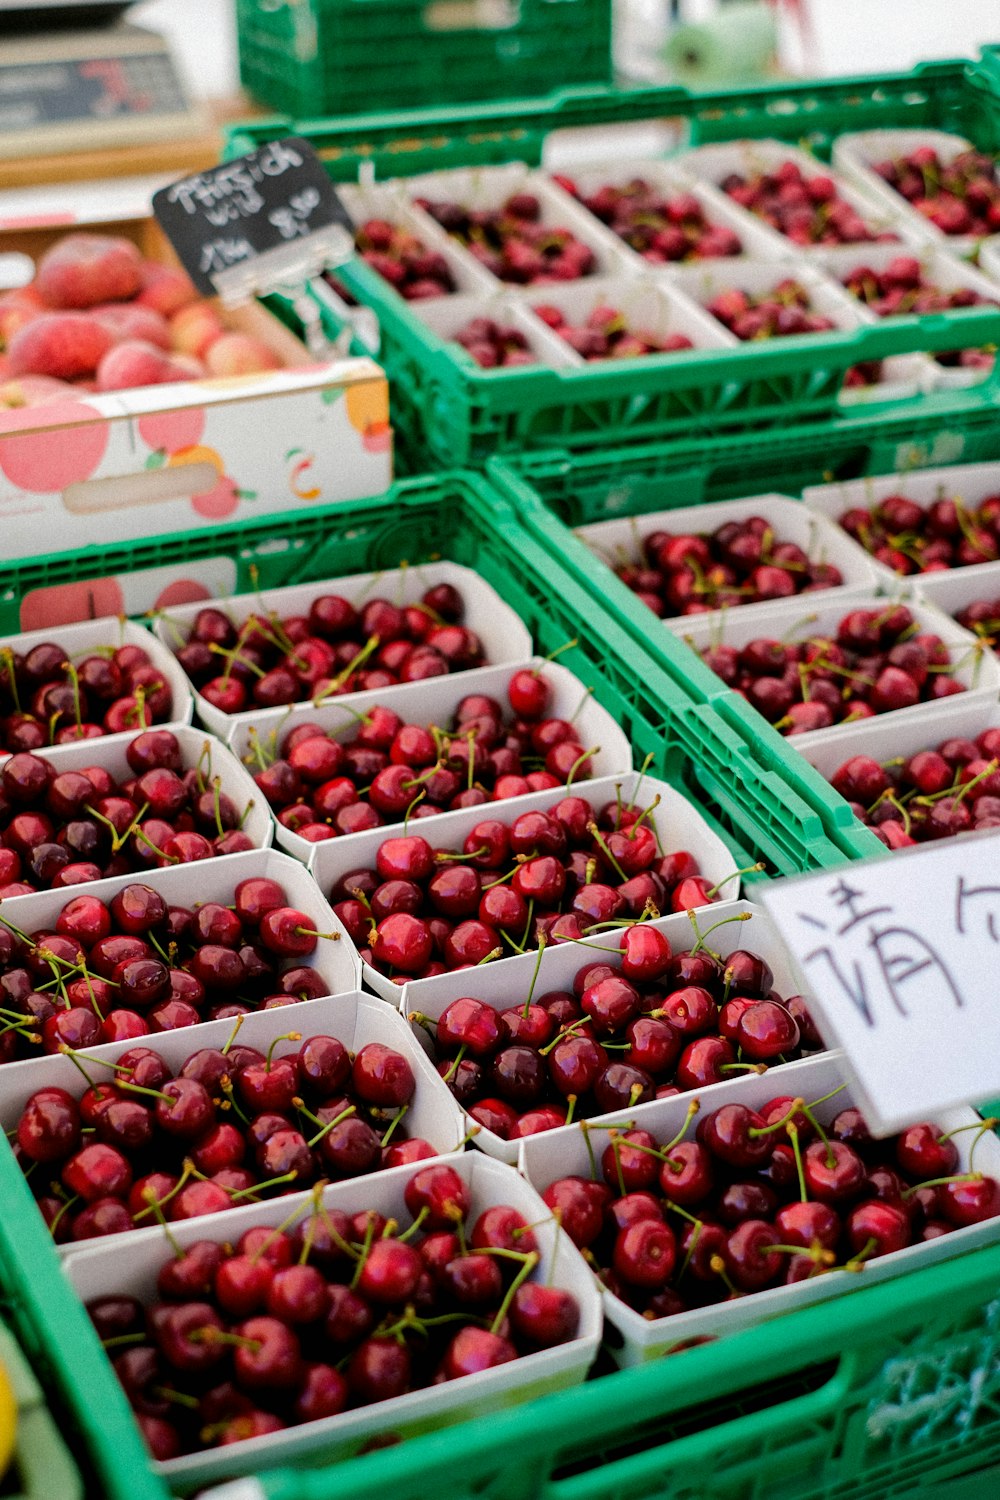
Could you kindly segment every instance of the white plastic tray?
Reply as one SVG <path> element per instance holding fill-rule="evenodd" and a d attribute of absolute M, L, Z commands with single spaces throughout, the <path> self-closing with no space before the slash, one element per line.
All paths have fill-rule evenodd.
<path fill-rule="evenodd" d="M 238 1032 L 239 1043 L 267 1052 L 272 1042 L 292 1030 L 299 1034 L 300 1041 L 279 1041 L 274 1048 L 274 1058 L 296 1052 L 306 1039 L 319 1035 L 336 1037 L 354 1054 L 370 1042 L 379 1042 L 407 1056 L 418 1083 L 405 1118 L 407 1135 L 425 1138 L 441 1156 L 460 1150 L 467 1129 L 462 1112 L 401 1016 L 377 999 L 356 991 L 322 998 L 291 1008 L 283 1007 L 256 1012 L 245 1018 Z M 56 1055 L 38 1061 L 30 1070 L 0 1070 L 0 1126 L 8 1132 L 15 1129 L 27 1100 L 39 1088 L 58 1087 L 79 1098 L 88 1085 L 70 1058 Z M 175 1073 L 195 1051 L 224 1044 L 233 1034 L 234 1020 L 224 1019 L 199 1025 L 195 1039 L 189 1028 L 143 1037 L 139 1043 L 160 1054 Z M 138 1043 L 133 1039 L 89 1049 L 86 1056 L 112 1063 Z M 161 1230 L 151 1219 L 145 1227 L 106 1237 L 120 1246 L 129 1243 L 138 1234 L 159 1236 Z M 68 1255 L 87 1247 L 92 1242 L 78 1241 L 57 1246 L 61 1254 Z M 96 1065 L 88 1070 L 97 1083 L 111 1081 L 110 1070 Z M 297 1201 L 307 1201 L 309 1191 L 283 1196 L 289 1212 Z M 220 1214 L 202 1215 L 201 1223 L 216 1221 Z"/>
<path fill-rule="evenodd" d="M 930 146 L 946 164 L 974 145 L 968 138 L 937 130 L 920 128 L 882 129 L 839 135 L 833 143 L 832 158 L 835 169 L 867 195 L 883 204 L 886 212 L 892 214 L 910 237 L 948 245 L 955 254 L 970 255 L 978 241 L 975 235 L 949 236 L 918 211 L 872 169 L 877 162 L 909 154 L 920 146 Z"/>
<path fill-rule="evenodd" d="M 337 193 L 358 229 L 367 219 L 378 218 L 411 232 L 422 240 L 428 250 L 441 254 L 447 263 L 456 287 L 456 294 L 494 292 L 496 280 L 429 216 L 414 209 L 397 185 L 344 183 L 337 186 Z"/>
<path fill-rule="evenodd" d="M 874 726 L 854 743 L 850 735 L 829 730 L 815 732 L 807 737 L 808 743 L 802 748 L 806 758 L 828 781 L 841 765 L 855 754 L 863 754 L 881 762 L 913 755 L 924 749 L 933 749 L 947 739 L 957 737 L 973 739 L 987 728 L 1000 725 L 1000 704 L 965 704 L 965 695 L 959 695 L 936 705 L 924 718 L 916 715 L 904 726 L 897 726 L 889 715 L 876 719 Z"/>
<path fill-rule="evenodd" d="M 579 366 L 582 362 L 570 347 L 529 310 L 514 294 L 514 288 L 501 287 L 491 277 L 491 287 L 487 293 L 430 299 L 409 304 L 410 311 L 440 338 L 450 342 L 475 318 L 489 318 L 502 325 L 513 327 L 524 335 L 537 364 L 544 367 L 567 368 Z M 507 367 L 483 367 L 476 362 L 476 369 L 485 374 L 504 373 Z M 592 277 L 586 282 L 572 285 L 591 285 Z"/>
<path fill-rule="evenodd" d="M 707 616 L 689 616 L 667 621 L 667 626 L 693 649 L 700 650 L 721 642 L 741 646 L 758 637 L 798 640 L 813 635 L 832 634 L 847 609 L 885 609 L 888 599 L 874 596 L 853 600 L 847 607 L 814 594 L 815 608 L 800 598 L 760 607 L 752 619 L 745 620 L 742 611 L 729 612 L 723 621 Z M 992 652 L 981 647 L 973 636 L 937 607 L 911 595 L 905 598 L 921 630 L 939 634 L 951 653 L 954 676 L 965 685 L 963 700 L 969 703 L 995 703 L 1000 689 L 1000 665 Z M 915 705 L 845 725 L 836 725 L 821 731 L 825 734 L 865 735 L 885 717 L 902 728 L 913 716 L 937 713 L 937 706 L 950 698 Z M 802 749 L 809 742 L 810 733 L 786 737 L 789 745 Z"/>
<path fill-rule="evenodd" d="M 727 522 L 757 515 L 764 517 L 773 528 L 775 542 L 791 541 L 801 547 L 813 561 L 831 563 L 842 572 L 844 584 L 823 592 L 825 597 L 847 600 L 873 591 L 879 578 L 871 559 L 861 546 L 826 519 L 808 511 L 800 502 L 782 494 L 771 493 L 650 513 L 578 527 L 575 534 L 612 568 L 623 561 L 634 562 L 641 556 L 641 540 L 655 530 L 664 529 L 674 534 L 709 534 Z M 740 616 L 749 616 L 760 606 L 756 603 L 739 604 Z M 813 601 L 815 594 L 800 596 Z"/>
<path fill-rule="evenodd" d="M 706 824 L 696 807 L 670 786 L 633 770 L 623 775 L 574 784 L 570 794 L 582 797 L 596 810 L 615 799 L 617 787 L 626 803 L 634 798 L 640 806 L 648 807 L 658 794 L 661 802 L 647 824 L 656 830 L 665 851 L 687 849 L 696 857 L 702 874 L 712 883 L 726 880 L 735 868 L 734 857 L 719 837 Z M 336 839 L 316 844 L 309 867 L 325 898 L 344 874 L 363 868 L 374 868 L 377 851 L 384 839 L 402 834 L 402 825 L 371 830 L 345 839 Z M 494 803 L 445 814 L 435 820 L 432 831 L 435 848 L 459 849 L 468 833 L 485 818 L 497 818 L 509 825 L 522 813 L 531 809 L 546 810 L 555 806 L 568 794 L 564 786 L 517 800 L 517 804 Z M 394 1004 L 398 1004 L 401 986 L 365 963 L 363 970 L 365 985 Z M 411 1008 L 418 1008 L 425 987 L 431 980 L 409 981 Z M 509 972 L 508 967 L 516 958 L 495 960 L 489 967 L 502 975 Z M 725 896 L 735 898 L 739 893 L 738 878 L 726 886 Z M 420 832 L 419 821 L 410 830 Z"/>
<path fill-rule="evenodd" d="M 516 1208 L 533 1228 L 541 1256 L 536 1278 L 573 1292 L 580 1304 L 579 1334 L 571 1341 L 489 1370 L 235 1445 L 153 1464 L 166 1483 L 184 1493 L 227 1477 L 258 1474 L 262 1467 L 308 1459 L 311 1465 L 326 1465 L 357 1454 L 367 1440 L 385 1432 L 401 1438 L 513 1406 L 582 1382 L 596 1354 L 602 1327 L 601 1301 L 593 1275 L 567 1236 L 561 1233 L 538 1194 L 513 1169 L 477 1153 L 465 1153 L 449 1163 L 469 1185 L 472 1202 L 470 1224 L 487 1206 L 502 1203 Z M 149 1303 L 155 1296 L 156 1272 L 172 1252 L 160 1237 L 141 1235 L 124 1244 L 83 1250 L 65 1260 L 65 1270 L 80 1299 L 88 1301 L 108 1295 L 133 1295 Z M 331 1185 L 322 1196 L 322 1205 L 352 1213 L 369 1208 L 407 1224 L 411 1219 L 404 1202 L 405 1185 L 426 1163 L 391 1169 L 366 1180 Z M 171 1228 L 182 1248 L 200 1239 L 232 1241 L 250 1227 L 279 1224 L 287 1213 L 287 1200 L 281 1199 L 249 1208 L 232 1210 L 215 1218 L 182 1222 Z"/>
<path fill-rule="evenodd" d="M 854 207 L 873 234 L 891 232 L 902 238 L 912 238 L 895 207 L 887 207 L 880 195 L 874 195 L 852 178 L 807 153 L 781 140 L 763 138 L 702 146 L 680 153 L 672 162 L 691 178 L 710 182 L 717 187 L 728 176 L 734 173 L 749 176 L 772 171 L 784 162 L 795 162 L 805 175 L 831 176 L 841 197 Z M 812 256 L 818 247 L 797 245 L 771 226 L 767 225 L 796 254 Z M 743 213 L 752 218 L 754 214 L 735 205 Z"/>
<path fill-rule="evenodd" d="M 190 684 L 173 655 L 152 632 L 130 620 L 117 616 L 108 616 L 89 621 L 0 637 L 0 646 L 23 655 L 39 644 L 53 643 L 64 649 L 68 658 L 76 662 L 102 648 L 133 644 L 145 648 L 153 666 L 162 673 L 171 690 L 173 702 L 172 711 L 163 724 L 188 724 L 192 721 L 194 703 Z M 103 736 L 101 741 L 126 743 L 136 733 L 134 728 L 117 734 Z M 0 759 L 11 753 L 0 749 Z"/>
<path fill-rule="evenodd" d="M 463 623 L 479 636 L 489 664 L 520 662 L 532 654 L 530 634 L 514 611 L 471 569 L 446 561 L 411 566 L 407 568 L 335 578 L 258 593 L 236 595 L 212 601 L 211 607 L 224 611 L 238 625 L 250 615 L 275 609 L 281 615 L 305 613 L 314 599 L 324 594 L 341 594 L 357 605 L 377 597 L 386 597 L 398 604 L 416 603 L 427 589 L 442 582 L 452 584 L 461 592 L 465 607 Z M 199 718 L 225 741 L 239 722 L 260 721 L 263 713 L 270 712 L 275 723 L 288 711 L 283 707 L 268 711 L 249 710 L 233 715 L 224 714 L 195 692 L 194 696 Z M 198 613 L 207 606 L 201 602 L 176 608 L 157 619 L 156 634 L 167 649 L 183 644 Z M 193 691 L 180 673 L 189 692 Z M 450 674 L 461 681 L 462 674 Z M 382 691 L 392 694 L 394 687 Z"/>
<path fill-rule="evenodd" d="M 535 195 L 540 201 L 541 213 L 538 222 L 544 226 L 565 228 L 595 252 L 596 264 L 592 275 L 613 274 L 630 269 L 631 262 L 622 243 L 570 196 L 562 192 L 544 173 L 530 169 L 521 162 L 502 165 L 466 168 L 429 173 L 401 180 L 400 185 L 411 202 L 421 197 L 431 200 L 448 200 L 468 209 L 491 210 L 500 208 L 511 195 L 524 192 Z M 414 203 L 413 212 L 421 221 L 437 225 L 437 221 Z M 509 285 L 482 268 L 497 287 Z"/>
<path fill-rule="evenodd" d="M 589 195 L 606 185 L 621 186 L 641 177 L 665 197 L 673 197 L 690 192 L 699 200 L 708 221 L 734 230 L 742 244 L 742 256 L 770 256 L 788 254 L 788 241 L 760 219 L 743 211 L 726 195 L 703 182 L 692 181 L 672 164 L 658 159 L 643 160 L 630 157 L 624 161 L 620 158 L 586 166 L 569 174 L 581 193 Z M 596 221 L 622 245 L 624 252 L 632 258 L 636 270 L 666 272 L 681 263 L 652 263 L 619 238 L 603 221 Z"/>
<path fill-rule="evenodd" d="M 630 1366 L 660 1357 L 689 1339 L 725 1336 L 811 1304 L 824 1301 L 920 1267 L 944 1261 L 1000 1238 L 1000 1217 L 868 1261 L 859 1274 L 838 1269 L 792 1286 L 773 1287 L 738 1299 L 649 1321 L 607 1290 L 603 1292 L 607 1323 L 605 1343 L 620 1366 Z M 831 1053 L 783 1066 L 779 1074 L 750 1075 L 710 1106 L 732 1101 L 734 1095 L 754 1109 L 780 1094 L 817 1100 L 844 1081 L 839 1056 Z M 543 1134 L 523 1141 L 519 1166 L 539 1192 L 566 1175 L 590 1176 L 590 1160 L 580 1131 L 572 1130 L 557 1142 Z M 644 1106 L 643 1126 L 660 1139 L 671 1140 L 683 1126 L 688 1101 L 682 1096 Z M 975 1149 L 976 1169 L 1000 1177 L 1000 1140 L 988 1131 Z M 937 1113 L 935 1120 L 945 1131 L 977 1122 L 979 1118 L 970 1107 Z M 853 1101 L 849 1087 L 816 1107 L 817 1116 L 825 1125 Z M 967 1169 L 974 1132 L 968 1131 L 955 1137 L 961 1171 Z M 632 1112 L 608 1118 L 623 1126 Z M 697 1128 L 697 1116 L 685 1134 L 692 1136 Z"/>
<path fill-rule="evenodd" d="M 624 316 L 628 332 L 662 339 L 672 334 L 682 334 L 690 339 L 695 349 L 649 353 L 635 358 L 642 362 L 651 359 L 675 359 L 700 349 L 737 348 L 739 341 L 669 279 L 647 273 L 633 277 L 591 278 L 585 281 L 519 289 L 528 308 L 549 305 L 560 308 L 571 325 L 582 326 L 597 307 L 611 306 Z M 591 366 L 600 362 L 583 360 L 557 333 L 553 336 L 568 350 L 576 367 Z M 722 262 L 703 262 L 704 266 Z M 623 363 L 612 358 L 614 364 Z"/>
<path fill-rule="evenodd" d="M 171 724 L 169 728 L 180 744 L 184 769 L 200 765 L 208 785 L 218 776 L 221 793 L 231 798 L 240 813 L 247 809 L 241 828 L 258 848 L 268 848 L 272 841 L 274 823 L 263 794 L 257 789 L 250 774 L 231 751 L 213 735 L 186 724 Z M 35 753 L 52 764 L 60 772 L 95 766 L 103 767 L 119 782 L 134 775 L 126 756 L 127 747 L 136 736 L 135 730 L 128 733 L 48 748 Z M 138 871 L 133 878 L 142 878 Z M 156 729 L 168 727 L 157 724 Z"/>
<path fill-rule="evenodd" d="M 449 1003 L 471 994 L 499 1012 L 524 1002 L 531 988 L 537 954 L 533 953 L 503 963 L 486 965 L 477 972 L 461 970 L 405 987 L 400 998 L 401 1013 L 408 1017 L 415 1009 L 436 1022 Z M 749 949 L 766 959 L 774 974 L 773 986 L 785 998 L 800 991 L 776 928 L 763 910 L 742 899 L 702 909 L 698 917 L 701 932 L 723 921 L 712 933 L 708 946 L 725 958 L 736 949 Z M 577 943 L 566 943 L 544 950 L 533 991 L 540 995 L 553 990 L 571 990 L 575 976 L 589 961 L 616 963 L 603 949 L 616 946 L 614 931 Z M 509 1163 L 517 1163 L 521 1141 L 507 1141 L 467 1117 L 467 1129 L 478 1128 L 474 1143 L 487 1154 Z M 688 951 L 696 940 L 690 917 L 682 913 L 658 919 L 651 924 L 668 938 L 675 953 Z M 544 1133 L 556 1152 L 560 1141 L 571 1142 L 578 1130 L 571 1124 Z M 698 1090 L 699 1098 L 732 1092 L 736 1079 Z M 649 1112 L 658 1108 L 656 1102 L 633 1106 L 628 1117 L 645 1124 Z M 779 1064 L 766 1075 L 780 1078 L 788 1065 Z M 411 1022 L 419 1038 L 428 1035 L 418 1022 Z M 750 920 L 724 920 L 747 912 L 751 913 Z M 590 1117 L 592 1121 L 606 1121 L 614 1116 L 607 1114 Z"/>
<path fill-rule="evenodd" d="M 328 985 L 328 994 L 335 995 L 360 989 L 360 966 L 354 946 L 303 866 L 285 853 L 270 849 L 249 851 L 199 863 L 196 872 L 190 864 L 138 874 L 134 873 L 93 882 L 85 887 L 86 893 L 106 902 L 121 889 L 139 883 L 155 888 L 170 903 L 184 906 L 212 901 L 230 903 L 236 886 L 245 879 L 262 875 L 277 880 L 286 892 L 288 904 L 301 910 L 315 923 L 318 933 L 341 932 L 340 941 L 320 940 L 313 954 L 300 962 L 316 969 Z M 5 900 L 4 909 L 17 927 L 28 933 L 51 929 L 59 913 L 80 888 L 72 888 L 19 895 Z M 10 1081 L 7 1087 L 34 1090 L 39 1069 L 48 1059 L 42 1055 L 0 1065 Z M 182 1029 L 180 1033 L 195 1051 L 209 1022 Z M 281 1007 L 281 1015 L 299 1017 L 302 1005 L 314 1003 L 307 1000 L 292 1007 Z"/>
<path fill-rule="evenodd" d="M 902 494 L 924 510 L 941 497 L 955 497 L 971 508 L 991 494 L 1000 494 L 1000 461 L 916 470 L 807 487 L 803 492 L 803 501 L 811 510 L 837 524 L 840 516 L 855 507 L 872 508 L 890 495 Z M 871 559 L 881 589 L 892 592 L 905 585 L 916 589 L 950 612 L 950 605 L 943 602 L 942 590 L 946 581 L 959 576 L 971 586 L 995 576 L 996 563 L 988 562 L 932 573 L 900 576 L 883 564 Z M 967 602 L 979 596 L 968 594 Z"/>
<path fill-rule="evenodd" d="M 524 665 L 541 669 L 553 690 L 547 716 L 572 719 L 585 748 L 599 746 L 592 757 L 595 777 L 604 777 L 632 770 L 632 752 L 627 738 L 608 712 L 593 700 L 585 684 L 557 662 L 544 663 L 536 656 Z M 405 722 L 441 726 L 451 723 L 458 703 L 469 693 L 487 694 L 507 706 L 506 688 L 516 668 L 504 666 L 486 668 L 399 686 L 393 691 L 392 708 Z M 329 733 L 353 742 L 357 729 L 357 717 L 385 701 L 384 690 L 346 696 L 315 708 L 309 703 L 294 706 L 276 728 L 273 717 L 239 722 L 232 731 L 229 748 L 241 762 L 251 747 L 255 733 L 269 750 L 268 737 L 275 733 L 277 747 L 298 723 L 316 724 Z M 277 823 L 276 842 L 299 859 L 308 862 L 316 845 Z M 530 805 L 525 798 L 510 799 L 504 804 L 519 809 Z M 253 794 L 264 800 L 254 785 Z"/>

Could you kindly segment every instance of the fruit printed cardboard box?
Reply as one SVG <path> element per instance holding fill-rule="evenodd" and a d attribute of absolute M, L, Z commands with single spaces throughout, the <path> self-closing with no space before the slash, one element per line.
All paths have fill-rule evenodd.
<path fill-rule="evenodd" d="M 0 251 L 29 256 L 35 265 L 32 281 L 0 293 L 0 516 L 7 559 L 70 551 L 89 545 L 164 534 L 379 493 L 392 482 L 387 380 L 378 366 L 366 359 L 317 358 L 258 302 L 230 310 L 196 295 L 153 219 L 135 216 L 96 223 L 87 213 L 50 213 L 48 223 L 24 222 L 0 196 Z"/>

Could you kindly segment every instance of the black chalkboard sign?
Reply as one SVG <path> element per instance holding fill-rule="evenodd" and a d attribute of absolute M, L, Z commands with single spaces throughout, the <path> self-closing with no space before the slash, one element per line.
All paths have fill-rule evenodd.
<path fill-rule="evenodd" d="M 111 121 L 122 119 L 187 113 L 189 107 L 167 54 L 151 50 L 148 54 L 43 60 L 26 62 L 0 61 L 0 135 L 77 121 Z"/>
<path fill-rule="evenodd" d="M 291 137 L 268 143 L 256 151 L 184 179 L 155 193 L 152 200 L 154 213 L 199 290 L 209 296 L 220 290 L 217 279 L 236 266 L 276 251 L 292 249 L 318 232 L 336 225 L 350 231 L 353 225 L 313 147 L 301 138 Z"/>

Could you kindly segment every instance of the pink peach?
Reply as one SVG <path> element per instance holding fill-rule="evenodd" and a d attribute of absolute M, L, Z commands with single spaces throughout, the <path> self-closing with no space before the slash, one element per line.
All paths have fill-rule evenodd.
<path fill-rule="evenodd" d="M 192 282 L 182 270 L 147 260 L 141 268 L 141 288 L 135 300 L 138 305 L 149 307 L 168 319 L 179 311 L 197 300 L 198 294 Z"/>
<path fill-rule="evenodd" d="M 72 399 L 76 392 L 76 387 L 68 382 L 43 375 L 26 375 L 0 384 L 0 407 L 12 408 L 38 405 L 57 399 Z"/>
<path fill-rule="evenodd" d="M 42 313 L 49 310 L 33 285 L 29 285 L 12 290 L 0 295 L 0 343 L 8 344 L 16 331 Z"/>
<path fill-rule="evenodd" d="M 209 346 L 224 333 L 224 326 L 216 309 L 206 302 L 202 301 L 181 309 L 170 321 L 170 333 L 171 345 L 176 351 L 203 359 Z"/>
<path fill-rule="evenodd" d="M 110 301 L 124 301 L 140 291 L 142 257 L 137 247 L 128 239 L 75 232 L 63 238 L 43 254 L 37 265 L 35 284 L 40 294 L 51 307 L 82 309 Z"/>
<path fill-rule="evenodd" d="M 16 375 L 38 374 L 67 380 L 92 375 L 115 340 L 112 331 L 93 316 L 80 312 L 52 312 L 39 315 L 13 335 L 8 350 L 11 374 Z"/>
<path fill-rule="evenodd" d="M 181 381 L 193 378 L 194 373 L 185 361 L 173 358 L 153 344 L 140 340 L 126 340 L 114 346 L 102 359 L 97 371 L 98 389 L 103 392 Z"/>
<path fill-rule="evenodd" d="M 110 328 L 117 340 L 140 339 L 166 350 L 170 348 L 170 338 L 168 325 L 165 319 L 151 307 L 124 303 L 110 303 L 97 305 L 91 310 L 93 315 Z"/>
<path fill-rule="evenodd" d="M 211 344 L 204 357 L 209 376 L 227 377 L 247 375 L 269 371 L 280 367 L 280 360 L 261 339 L 239 332 L 229 332 L 222 335 Z"/>

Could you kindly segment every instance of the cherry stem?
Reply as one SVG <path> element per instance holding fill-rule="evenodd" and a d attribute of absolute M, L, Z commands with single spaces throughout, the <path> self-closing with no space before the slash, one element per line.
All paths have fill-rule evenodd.
<path fill-rule="evenodd" d="M 688 1103 L 686 1116 L 681 1126 L 673 1138 L 660 1148 L 664 1157 L 683 1140 L 694 1117 L 700 1110 L 700 1101 L 696 1097 Z"/>
<path fill-rule="evenodd" d="M 233 1083 L 229 1075 L 225 1073 L 220 1080 L 219 1086 L 226 1097 L 226 1102 L 222 1105 L 223 1109 L 231 1108 L 234 1112 L 246 1125 L 250 1125 L 250 1119 L 237 1102 Z"/>
<path fill-rule="evenodd" d="M 538 1252 L 533 1251 L 527 1253 L 524 1258 L 524 1263 L 514 1278 L 502 1302 L 490 1327 L 490 1332 L 496 1334 L 506 1316 L 512 1301 L 517 1291 L 538 1264 L 540 1259 Z M 509 1256 L 518 1252 L 505 1252 Z"/>
<path fill-rule="evenodd" d="M 543 956 L 546 946 L 546 939 L 544 934 L 539 934 L 538 947 L 536 960 L 527 996 L 522 1013 L 522 1017 L 527 1019 L 535 986 L 537 981 Z"/>
<path fill-rule="evenodd" d="M 800 1196 L 800 1200 L 804 1203 L 809 1201 L 800 1144 L 798 1128 L 792 1120 L 787 1127 L 787 1132 L 795 1160 Z"/>
<path fill-rule="evenodd" d="M 764 1127 L 748 1127 L 747 1135 L 755 1138 L 773 1133 L 785 1127 L 791 1123 L 796 1113 L 805 1108 L 804 1098 L 798 1097 L 791 1101 L 787 1111 L 781 1118 Z"/>
<path fill-rule="evenodd" d="M 693 955 L 703 949 L 712 957 L 721 963 L 722 959 L 721 955 L 708 948 L 705 941 L 712 932 L 721 927 L 733 922 L 744 922 L 750 920 L 753 914 L 748 912 L 734 914 L 716 921 L 702 934 L 699 926 L 696 910 L 689 909 L 688 916 L 696 935 L 696 943 L 690 951 Z"/>
<path fill-rule="evenodd" d="M 269 1073 L 271 1069 L 273 1055 L 275 1047 L 282 1041 L 302 1041 L 301 1032 L 292 1032 L 278 1036 L 273 1039 L 267 1051 L 265 1065 L 265 1071 Z"/>
<path fill-rule="evenodd" d="M 381 1141 L 384 1150 L 398 1126 L 410 1109 L 410 1104 L 408 1103 L 402 1106 L 392 1120 Z"/>
<path fill-rule="evenodd" d="M 443 1082 L 448 1083 L 454 1076 L 458 1067 L 463 1059 L 465 1053 L 467 1049 L 467 1044 L 462 1043 L 456 1055 L 450 1064 L 445 1074 L 442 1076 Z M 418 1013 L 412 1013 L 409 1019 L 413 1019 Z"/>
<path fill-rule="evenodd" d="M 595 840 L 609 862 L 617 872 L 624 884 L 628 878 L 620 864 L 611 852 L 595 821 L 590 821 L 587 825 L 587 830 Z"/>
<path fill-rule="evenodd" d="M 101 1340 L 102 1347 L 106 1350 L 108 1349 L 133 1345 L 147 1342 L 147 1334 L 143 1332 L 129 1333 Z"/>
<path fill-rule="evenodd" d="M 322 695 L 313 697 L 312 702 L 314 706 L 320 706 L 340 688 L 348 679 L 361 666 L 380 644 L 380 637 L 375 634 L 369 637 L 365 645 L 345 667 L 331 680 L 329 685 Z"/>
<path fill-rule="evenodd" d="M 635 805 L 643 781 L 655 757 L 654 752 L 650 751 L 644 759 L 639 771 L 639 776 L 632 797 L 625 810 L 630 812 Z"/>
<path fill-rule="evenodd" d="M 151 1213 L 162 1213 L 162 1208 L 168 1203 L 180 1192 L 194 1172 L 193 1164 L 188 1157 L 184 1162 L 181 1175 L 173 1187 L 160 1199 L 156 1198 L 154 1190 L 148 1186 L 143 1190 L 142 1197 L 147 1204 L 146 1208 L 133 1215 L 134 1224 Z"/>
<path fill-rule="evenodd" d="M 50 1232 L 54 1238 L 60 1221 L 69 1208 L 79 1201 L 79 1195 L 73 1195 L 64 1202 L 54 1217 L 49 1226 Z"/>
<path fill-rule="evenodd" d="M 368 1257 L 374 1239 L 375 1229 L 374 1220 L 370 1218 L 367 1225 L 358 1260 L 350 1285 L 351 1290 L 356 1289 Z"/>
<path fill-rule="evenodd" d="M 394 1237 L 401 1242 L 405 1242 L 420 1228 L 430 1212 L 429 1208 L 426 1204 L 421 1206 L 416 1217 L 407 1229 Z M 382 1237 L 386 1237 L 384 1233 Z"/>
<path fill-rule="evenodd" d="M 701 1237 L 704 1227 L 704 1221 L 693 1217 L 668 1200 L 667 1208 L 679 1213 L 694 1225 L 694 1231 L 691 1237 L 686 1254 L 678 1274 L 678 1281 L 682 1280 L 687 1271 Z"/>
<path fill-rule="evenodd" d="M 588 1119 L 582 1119 L 579 1126 L 588 1155 L 592 1182 L 597 1180 L 598 1176 L 596 1159 L 590 1135 L 590 1125 Z"/>
<path fill-rule="evenodd" d="M 905 1187 L 902 1191 L 902 1196 L 909 1197 L 923 1188 L 934 1188 L 955 1183 L 960 1183 L 978 1181 L 982 1180 L 982 1174 L 970 1170 L 969 1172 L 931 1179 Z"/>
<path fill-rule="evenodd" d="M 325 1207 L 319 1203 L 318 1213 L 332 1241 L 340 1251 L 354 1261 L 359 1258 L 359 1251 L 356 1247 L 341 1236 L 333 1224 Z"/>
<path fill-rule="evenodd" d="M 859 1252 L 844 1264 L 843 1269 L 850 1272 L 857 1273 L 862 1271 L 866 1262 L 877 1248 L 878 1242 L 876 1236 L 871 1236 L 860 1252 Z"/>
<path fill-rule="evenodd" d="M 565 785 L 568 790 L 571 787 L 578 771 L 590 757 L 600 752 L 600 745 L 595 745 L 586 750 L 582 751 L 570 768 L 566 780 Z"/>
<path fill-rule="evenodd" d="M 308 1141 L 308 1148 L 312 1149 L 337 1125 L 357 1112 L 355 1105 L 350 1105 L 323 1126 L 317 1134 Z"/>
<path fill-rule="evenodd" d="M 714 1254 L 709 1261 L 709 1268 L 720 1277 L 730 1294 L 735 1298 L 742 1296 L 732 1281 L 727 1271 L 725 1262 L 720 1255 Z"/>
<path fill-rule="evenodd" d="M 240 1014 L 235 1019 L 233 1028 L 227 1040 L 220 1050 L 223 1056 L 228 1056 L 229 1051 L 236 1039 L 245 1019 L 245 1014 Z"/>

